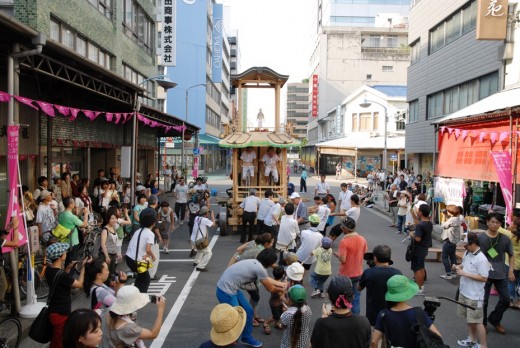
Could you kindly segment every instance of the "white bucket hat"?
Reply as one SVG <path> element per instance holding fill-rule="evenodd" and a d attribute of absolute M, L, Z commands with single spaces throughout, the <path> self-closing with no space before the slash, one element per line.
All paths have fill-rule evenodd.
<path fill-rule="evenodd" d="M 111 311 L 118 315 L 122 315 L 129 314 L 133 313 L 142 308 L 150 302 L 150 297 L 146 294 L 140 293 L 138 288 L 132 285 L 126 285 L 118 290 L 116 300 L 110 308 L 110 312 Z"/>

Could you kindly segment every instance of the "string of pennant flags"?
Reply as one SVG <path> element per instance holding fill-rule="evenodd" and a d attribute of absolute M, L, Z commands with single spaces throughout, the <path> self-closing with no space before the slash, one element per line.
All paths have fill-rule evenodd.
<path fill-rule="evenodd" d="M 520 137 L 520 131 L 507 131 L 497 132 L 493 131 L 473 130 L 462 129 L 447 127 L 440 127 L 439 132 L 442 136 L 444 133 L 448 133 L 448 136 L 454 136 L 457 141 L 460 137 L 464 141 L 469 137 L 472 139 L 478 139 L 482 143 L 488 140 L 492 143 L 500 142 L 509 141 L 510 135 L 514 137 Z"/>
<path fill-rule="evenodd" d="M 23 104 L 36 110 L 40 110 L 50 117 L 56 117 L 56 110 L 63 116 L 68 118 L 69 121 L 74 121 L 78 116 L 81 113 L 91 121 L 93 121 L 103 114 L 107 122 L 117 124 L 123 124 L 132 119 L 134 112 L 122 112 L 118 113 L 101 111 L 96 111 L 76 108 L 48 103 L 43 101 L 35 100 L 21 96 L 14 95 L 1 91 L 0 92 L 0 102 L 11 102 L 11 97 Z M 183 125 L 179 126 L 170 126 L 151 119 L 141 114 L 137 113 L 137 119 L 144 124 L 152 128 L 161 127 L 167 134 L 171 129 L 181 132 L 187 129 L 187 127 Z"/>

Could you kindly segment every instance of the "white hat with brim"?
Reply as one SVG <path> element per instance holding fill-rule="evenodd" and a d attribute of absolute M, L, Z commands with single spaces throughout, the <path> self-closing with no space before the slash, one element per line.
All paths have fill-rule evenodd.
<path fill-rule="evenodd" d="M 300 198 L 300 197 L 299 193 L 295 192 L 293 192 L 290 196 L 289 198 L 292 199 Z"/>
<path fill-rule="evenodd" d="M 119 289 L 117 295 L 116 299 L 112 306 L 110 307 L 110 311 L 118 315 L 124 315 L 133 313 L 142 308 L 150 302 L 150 296 L 144 293 L 140 293 L 138 288 L 132 285 L 126 285 Z"/>
<path fill-rule="evenodd" d="M 210 319 L 212 326 L 210 336 L 212 343 L 218 346 L 227 346 L 232 344 L 238 340 L 245 326 L 247 318 L 247 314 L 243 308 L 239 306 L 233 307 L 228 304 L 224 303 L 216 306 L 211 312 Z"/>

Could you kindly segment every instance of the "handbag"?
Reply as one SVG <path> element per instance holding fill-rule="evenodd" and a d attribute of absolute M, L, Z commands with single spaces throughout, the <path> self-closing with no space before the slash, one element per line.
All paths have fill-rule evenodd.
<path fill-rule="evenodd" d="M 412 260 L 414 254 L 415 248 L 415 243 L 412 237 L 412 240 L 410 244 L 408 245 L 406 250 L 405 257 L 406 261 L 409 262 Z"/>
<path fill-rule="evenodd" d="M 52 235 L 58 239 L 59 241 L 63 241 L 68 238 L 72 230 L 73 229 L 69 229 L 60 224 L 58 224 L 52 231 Z"/>
<path fill-rule="evenodd" d="M 203 218 L 199 217 L 198 226 L 198 231 L 201 234 L 202 238 L 200 238 L 195 241 L 195 245 L 197 250 L 201 250 L 207 248 L 209 244 L 209 240 L 207 232 L 205 236 L 202 236 L 202 232 L 200 226 L 200 224 L 202 219 Z"/>
<path fill-rule="evenodd" d="M 153 264 L 149 258 L 144 258 L 140 260 L 138 260 L 138 255 L 140 240 L 143 229 L 142 227 L 139 233 L 136 248 L 136 254 L 135 259 L 137 271 L 139 273 L 143 273 L 147 272 L 149 268 L 153 267 Z"/>
<path fill-rule="evenodd" d="M 42 308 L 40 312 L 33 322 L 30 328 L 29 335 L 30 338 L 39 343 L 45 344 L 51 341 L 53 334 L 53 327 L 50 321 L 49 316 L 49 308 L 48 308 L 56 287 L 58 276 L 64 271 L 59 270 L 54 278 L 52 287 L 47 300 L 46 306 Z"/>

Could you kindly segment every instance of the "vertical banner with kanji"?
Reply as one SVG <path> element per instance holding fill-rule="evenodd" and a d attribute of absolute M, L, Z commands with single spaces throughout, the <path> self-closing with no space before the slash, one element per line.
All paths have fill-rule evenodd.
<path fill-rule="evenodd" d="M 9 197 L 6 218 L 5 228 L 8 229 L 12 216 L 17 216 L 19 222 L 18 226 L 20 245 L 26 244 L 27 240 L 23 216 L 20 208 L 19 195 L 19 160 L 18 154 L 19 136 L 19 125 L 9 125 L 7 132 L 8 177 Z M 2 252 L 5 253 L 12 251 L 12 248 L 2 248 Z M 11 234 L 7 238 L 12 239 Z"/>
<path fill-rule="evenodd" d="M 162 66 L 176 66 L 176 15 L 177 9 L 176 4 L 176 0 L 159 0 L 157 3 L 157 20 L 162 23 L 162 29 L 160 36 L 157 53 L 162 57 Z"/>
<path fill-rule="evenodd" d="M 313 74 L 315 75 L 312 75 L 312 102 L 311 100 L 312 106 L 312 117 L 317 117 L 318 115 L 318 83 L 319 79 L 317 74 Z"/>
<path fill-rule="evenodd" d="M 503 196 L 506 206 L 506 220 L 509 224 L 511 223 L 512 203 L 513 199 L 512 192 L 512 183 L 511 158 L 511 154 L 507 151 L 503 151 L 495 152 L 491 151 L 491 155 L 494 161 L 495 166 L 496 170 Z"/>

